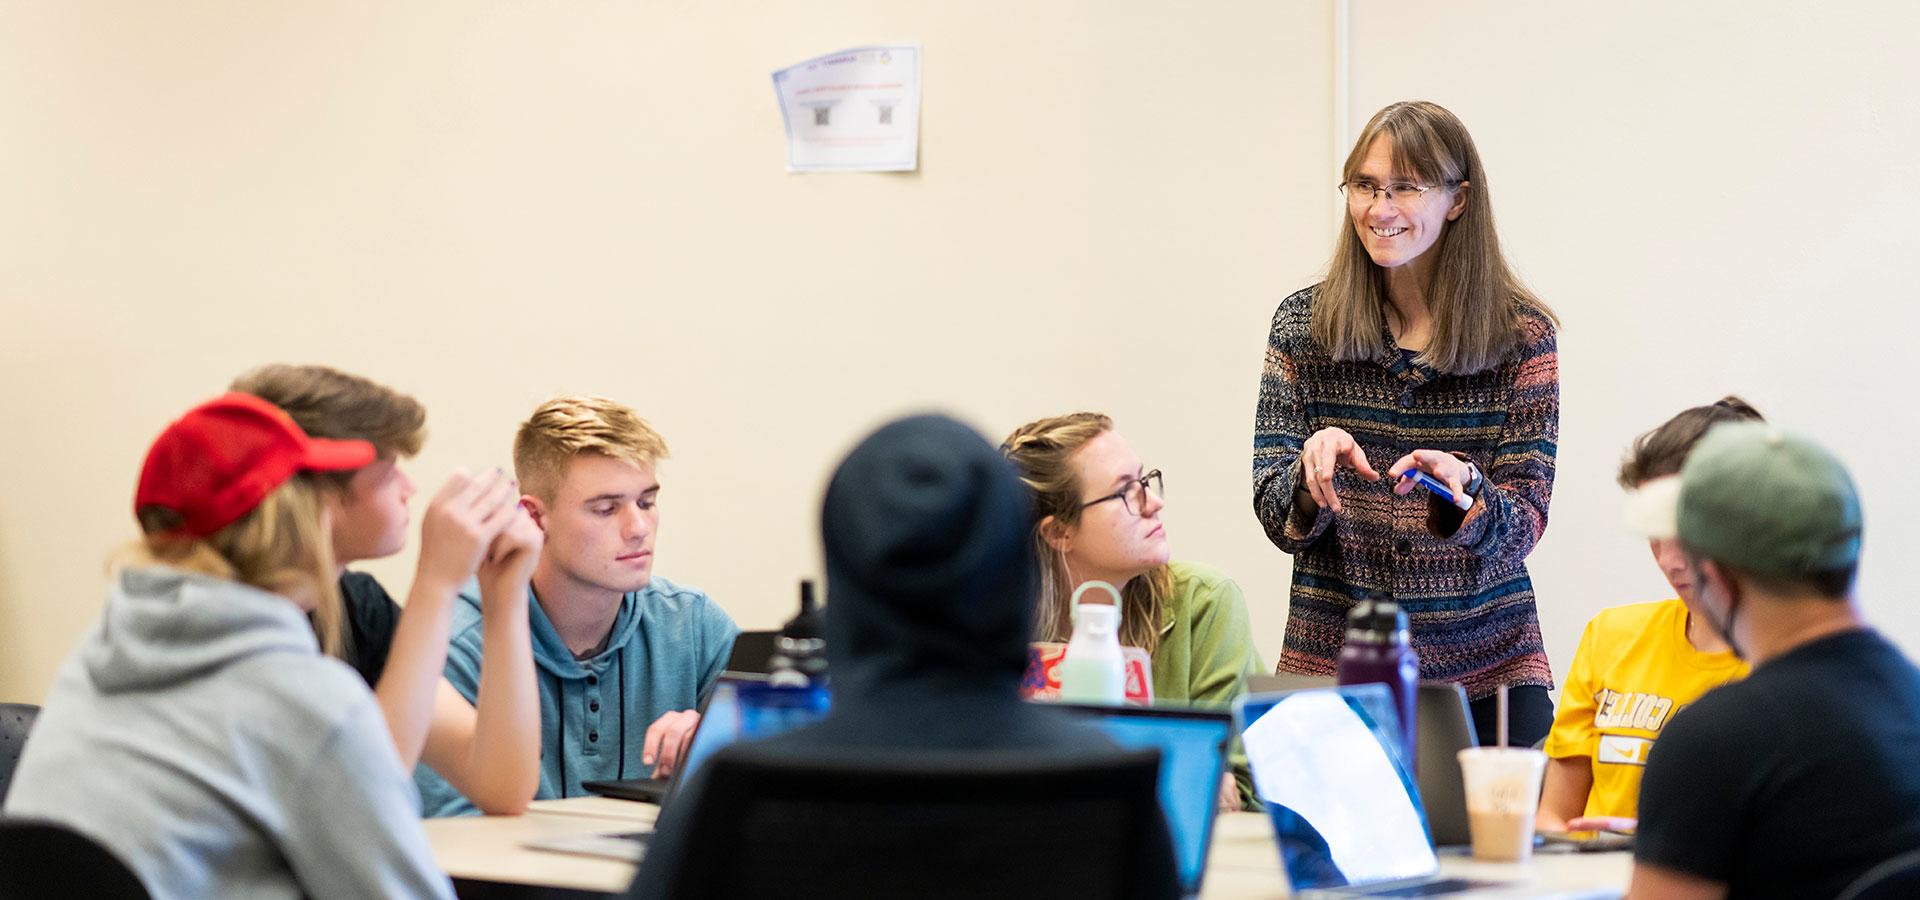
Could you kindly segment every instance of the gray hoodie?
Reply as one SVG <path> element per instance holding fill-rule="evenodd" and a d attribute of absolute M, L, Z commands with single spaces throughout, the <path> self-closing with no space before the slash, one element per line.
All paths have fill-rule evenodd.
<path fill-rule="evenodd" d="M 4 806 L 6 815 L 55 820 L 88 835 L 128 863 L 156 899 L 223 896 L 277 898 L 451 897 L 451 885 L 435 864 L 418 819 L 417 799 L 370 692 L 352 668 L 321 655 L 304 612 L 282 597 L 239 584 L 163 568 L 138 568 L 121 571 L 102 618 L 63 665 L 25 748 Z"/>

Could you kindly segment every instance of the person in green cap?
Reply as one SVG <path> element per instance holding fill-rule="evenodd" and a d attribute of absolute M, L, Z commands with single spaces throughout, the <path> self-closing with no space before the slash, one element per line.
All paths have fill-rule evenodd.
<path fill-rule="evenodd" d="M 1753 668 L 1749 678 L 1712 691 L 1676 715 L 1651 753 L 1643 782 L 1630 898 L 1835 897 L 1875 865 L 1920 846 L 1920 670 L 1864 621 L 1852 592 L 1862 540 L 1862 511 L 1852 480 L 1835 456 L 1810 441 L 1756 422 L 1716 426 L 1696 447 L 1684 467 L 1670 523 L 1686 557 L 1701 614 Z"/>

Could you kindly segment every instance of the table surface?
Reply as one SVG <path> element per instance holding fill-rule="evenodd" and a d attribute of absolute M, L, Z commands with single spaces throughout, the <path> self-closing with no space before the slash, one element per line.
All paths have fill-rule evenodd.
<path fill-rule="evenodd" d="M 535 801 L 524 815 L 435 819 L 423 823 L 436 859 L 451 877 L 460 879 L 606 892 L 624 891 L 635 874 L 633 864 L 594 857 L 530 850 L 523 843 L 539 838 L 632 830 L 651 823 L 659 808 L 649 804 L 598 797 Z M 1444 876 L 1504 882 L 1505 888 L 1462 896 L 1617 896 L 1624 891 L 1631 869 L 1631 854 L 1542 851 L 1522 864 L 1481 862 L 1450 848 L 1441 852 L 1441 869 Z M 1218 818 L 1201 896 L 1206 900 L 1247 900 L 1287 897 L 1288 891 L 1279 869 L 1272 828 L 1264 814 L 1231 812 Z"/>

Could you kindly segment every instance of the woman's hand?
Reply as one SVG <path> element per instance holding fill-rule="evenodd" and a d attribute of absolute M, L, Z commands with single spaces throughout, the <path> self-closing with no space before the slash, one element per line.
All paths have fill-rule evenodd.
<path fill-rule="evenodd" d="M 1401 479 L 1394 485 L 1394 492 L 1398 495 L 1405 495 L 1416 489 L 1417 484 L 1411 477 L 1404 477 L 1407 473 L 1417 470 L 1425 473 L 1444 484 L 1457 497 L 1464 495 L 1464 487 L 1471 478 L 1471 466 L 1452 454 L 1435 450 L 1417 449 L 1401 458 L 1389 470 L 1388 475 Z"/>
<path fill-rule="evenodd" d="M 1370 465 L 1364 453 L 1348 432 L 1336 427 L 1326 427 L 1312 434 L 1303 445 L 1300 456 L 1302 467 L 1301 485 L 1308 491 L 1315 506 L 1338 513 L 1341 507 L 1333 486 L 1335 468 L 1343 466 L 1354 470 L 1368 481 L 1377 481 L 1380 476 Z"/>

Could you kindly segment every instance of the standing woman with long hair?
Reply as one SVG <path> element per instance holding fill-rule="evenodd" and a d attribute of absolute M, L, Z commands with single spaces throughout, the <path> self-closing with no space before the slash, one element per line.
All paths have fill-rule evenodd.
<path fill-rule="evenodd" d="M 1253 504 L 1271 542 L 1294 557 L 1288 621 L 1279 671 L 1332 675 L 1344 639 L 1346 614 L 1357 599 L 1373 591 L 1388 594 L 1407 611 L 1423 679 L 1462 683 L 1469 695 L 1482 743 L 1492 743 L 1495 693 L 1501 684 L 1511 687 L 1511 743 L 1529 745 L 1546 734 L 1552 722 L 1551 679 L 1525 559 L 1546 527 L 1558 433 L 1557 319 L 1506 265 L 1495 229 L 1486 175 L 1469 133 L 1456 116 L 1434 103 L 1393 103 L 1370 119 L 1344 164 L 1341 185 L 1347 209 L 1326 281 L 1283 299 L 1275 314 L 1266 351 L 1254 431 Z M 1471 505 L 1464 510 L 1415 484 L 1416 469 Z"/>

